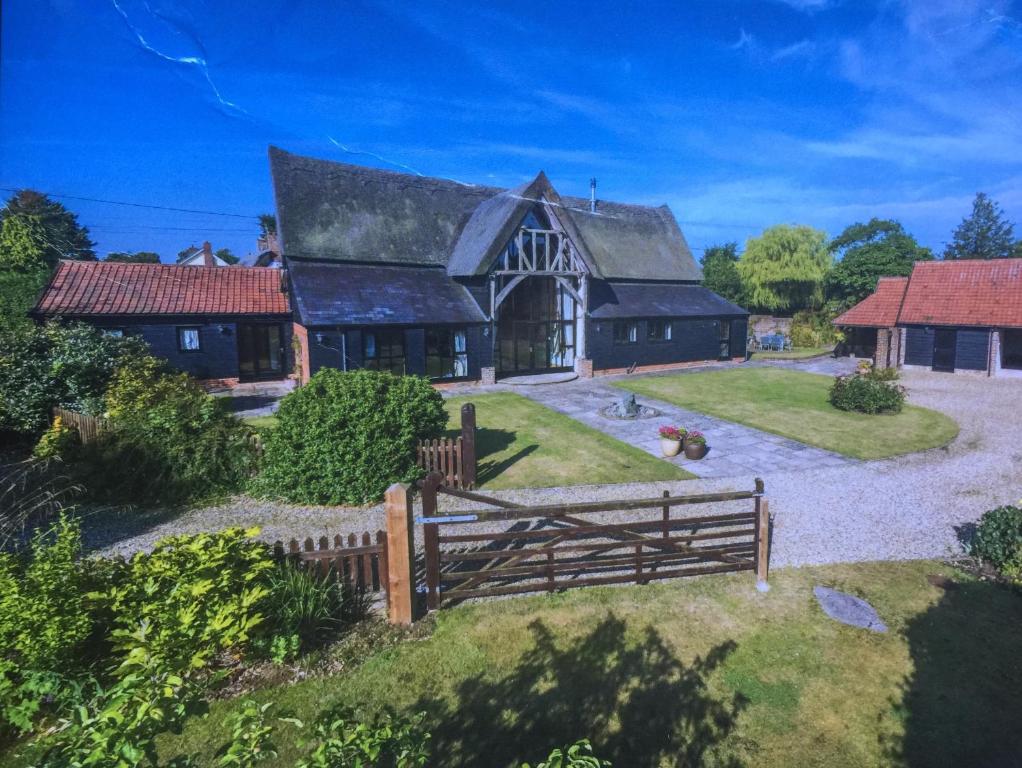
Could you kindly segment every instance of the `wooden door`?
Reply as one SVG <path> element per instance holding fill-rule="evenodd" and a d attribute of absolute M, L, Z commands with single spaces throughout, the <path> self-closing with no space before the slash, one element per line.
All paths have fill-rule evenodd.
<path fill-rule="evenodd" d="M 942 372 L 954 372 L 956 364 L 957 329 L 937 328 L 934 334 L 934 344 L 932 370 Z"/>

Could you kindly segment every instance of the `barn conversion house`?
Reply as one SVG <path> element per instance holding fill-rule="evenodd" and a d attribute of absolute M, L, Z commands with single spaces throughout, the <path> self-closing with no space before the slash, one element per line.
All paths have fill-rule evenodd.
<path fill-rule="evenodd" d="M 233 384 L 239 381 L 281 378 L 289 372 L 291 317 L 286 294 L 282 290 L 278 269 L 105 262 L 61 261 L 31 314 L 38 320 L 57 318 L 88 322 L 113 335 L 136 335 L 144 339 L 156 355 L 166 359 L 176 368 L 212 384 Z"/>
<path fill-rule="evenodd" d="M 922 368 L 945 372 L 971 372 L 994 376 L 1022 376 L 1022 259 L 997 259 L 988 261 L 942 261 L 916 263 L 909 277 L 880 279 L 876 292 L 834 320 L 834 324 L 844 329 L 853 350 L 864 356 L 873 356 L 878 367 Z"/>
<path fill-rule="evenodd" d="M 500 189 L 307 158 L 270 148 L 270 165 L 276 204 L 277 229 L 288 279 L 302 379 L 324 366 L 343 369 L 366 368 L 424 375 L 436 380 L 482 380 L 538 372 L 574 370 L 581 375 L 744 357 L 748 313 L 700 285 L 701 273 L 670 209 L 596 200 L 594 181 L 590 199 L 560 196 L 543 173 L 515 189 Z"/>

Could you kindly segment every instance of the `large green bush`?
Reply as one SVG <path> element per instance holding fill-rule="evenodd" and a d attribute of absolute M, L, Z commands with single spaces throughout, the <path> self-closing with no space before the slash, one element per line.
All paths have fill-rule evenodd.
<path fill-rule="evenodd" d="M 82 481 L 95 496 L 119 501 L 176 503 L 238 492 L 247 482 L 257 467 L 257 451 L 252 430 L 228 412 L 224 399 L 211 397 L 187 374 L 169 372 L 162 361 L 147 356 L 130 359 L 115 371 L 106 394 L 105 404 L 112 428 L 79 452 L 78 469 Z"/>
<path fill-rule="evenodd" d="M 78 323 L 63 325 L 52 322 L 42 326 L 32 326 L 7 329 L 0 334 L 0 430 L 32 435 L 38 435 L 48 426 L 52 409 L 57 405 L 92 415 L 102 413 L 104 393 L 117 367 L 142 355 L 146 348 L 144 342 L 133 338 L 115 338 L 106 336 L 93 327 Z"/>
<path fill-rule="evenodd" d="M 308 384 L 285 397 L 278 412 L 278 426 L 267 438 L 259 487 L 264 493 L 296 502 L 329 504 L 364 503 L 379 499 L 391 482 L 415 480 L 419 473 L 416 463 L 416 446 L 420 440 L 439 436 L 445 428 L 447 417 L 441 396 L 424 378 L 361 370 L 352 372 L 324 369 L 313 375 Z"/>
<path fill-rule="evenodd" d="M 893 369 L 877 369 L 867 368 L 850 375 L 836 376 L 829 395 L 830 402 L 838 409 L 868 414 L 899 413 L 903 408 L 906 397 L 905 389 L 896 383 L 898 373 Z"/>
<path fill-rule="evenodd" d="M 1009 579 L 1017 583 L 1022 583 L 1022 507 L 1007 505 L 988 511 L 981 518 L 971 544 L 971 554 L 990 564 Z"/>
<path fill-rule="evenodd" d="M 792 319 L 790 330 L 792 346 L 806 348 L 819 347 L 833 344 L 837 342 L 836 329 L 832 323 L 834 313 L 823 309 L 819 310 L 805 310 L 796 312 Z"/>

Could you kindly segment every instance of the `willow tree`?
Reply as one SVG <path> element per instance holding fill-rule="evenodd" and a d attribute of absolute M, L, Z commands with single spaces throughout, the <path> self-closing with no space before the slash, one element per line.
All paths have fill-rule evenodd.
<path fill-rule="evenodd" d="M 824 299 L 824 282 L 832 263 L 832 256 L 827 247 L 827 238 L 825 232 L 806 226 L 779 225 L 766 229 L 761 236 L 748 239 L 743 257 L 738 261 L 738 269 L 750 304 L 759 309 L 771 312 L 792 312 L 802 309 L 819 307 Z"/>

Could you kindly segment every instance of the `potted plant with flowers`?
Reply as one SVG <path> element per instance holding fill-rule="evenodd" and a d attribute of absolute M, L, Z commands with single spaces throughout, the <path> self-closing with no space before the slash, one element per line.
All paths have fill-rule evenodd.
<path fill-rule="evenodd" d="M 702 459 L 708 451 L 705 434 L 694 430 L 687 433 L 684 438 L 684 451 L 686 458 L 694 460 Z"/>
<path fill-rule="evenodd" d="M 687 432 L 684 428 L 668 425 L 664 425 L 659 428 L 659 433 L 662 452 L 665 457 L 673 457 L 678 455 L 682 449 L 682 443 Z"/>

